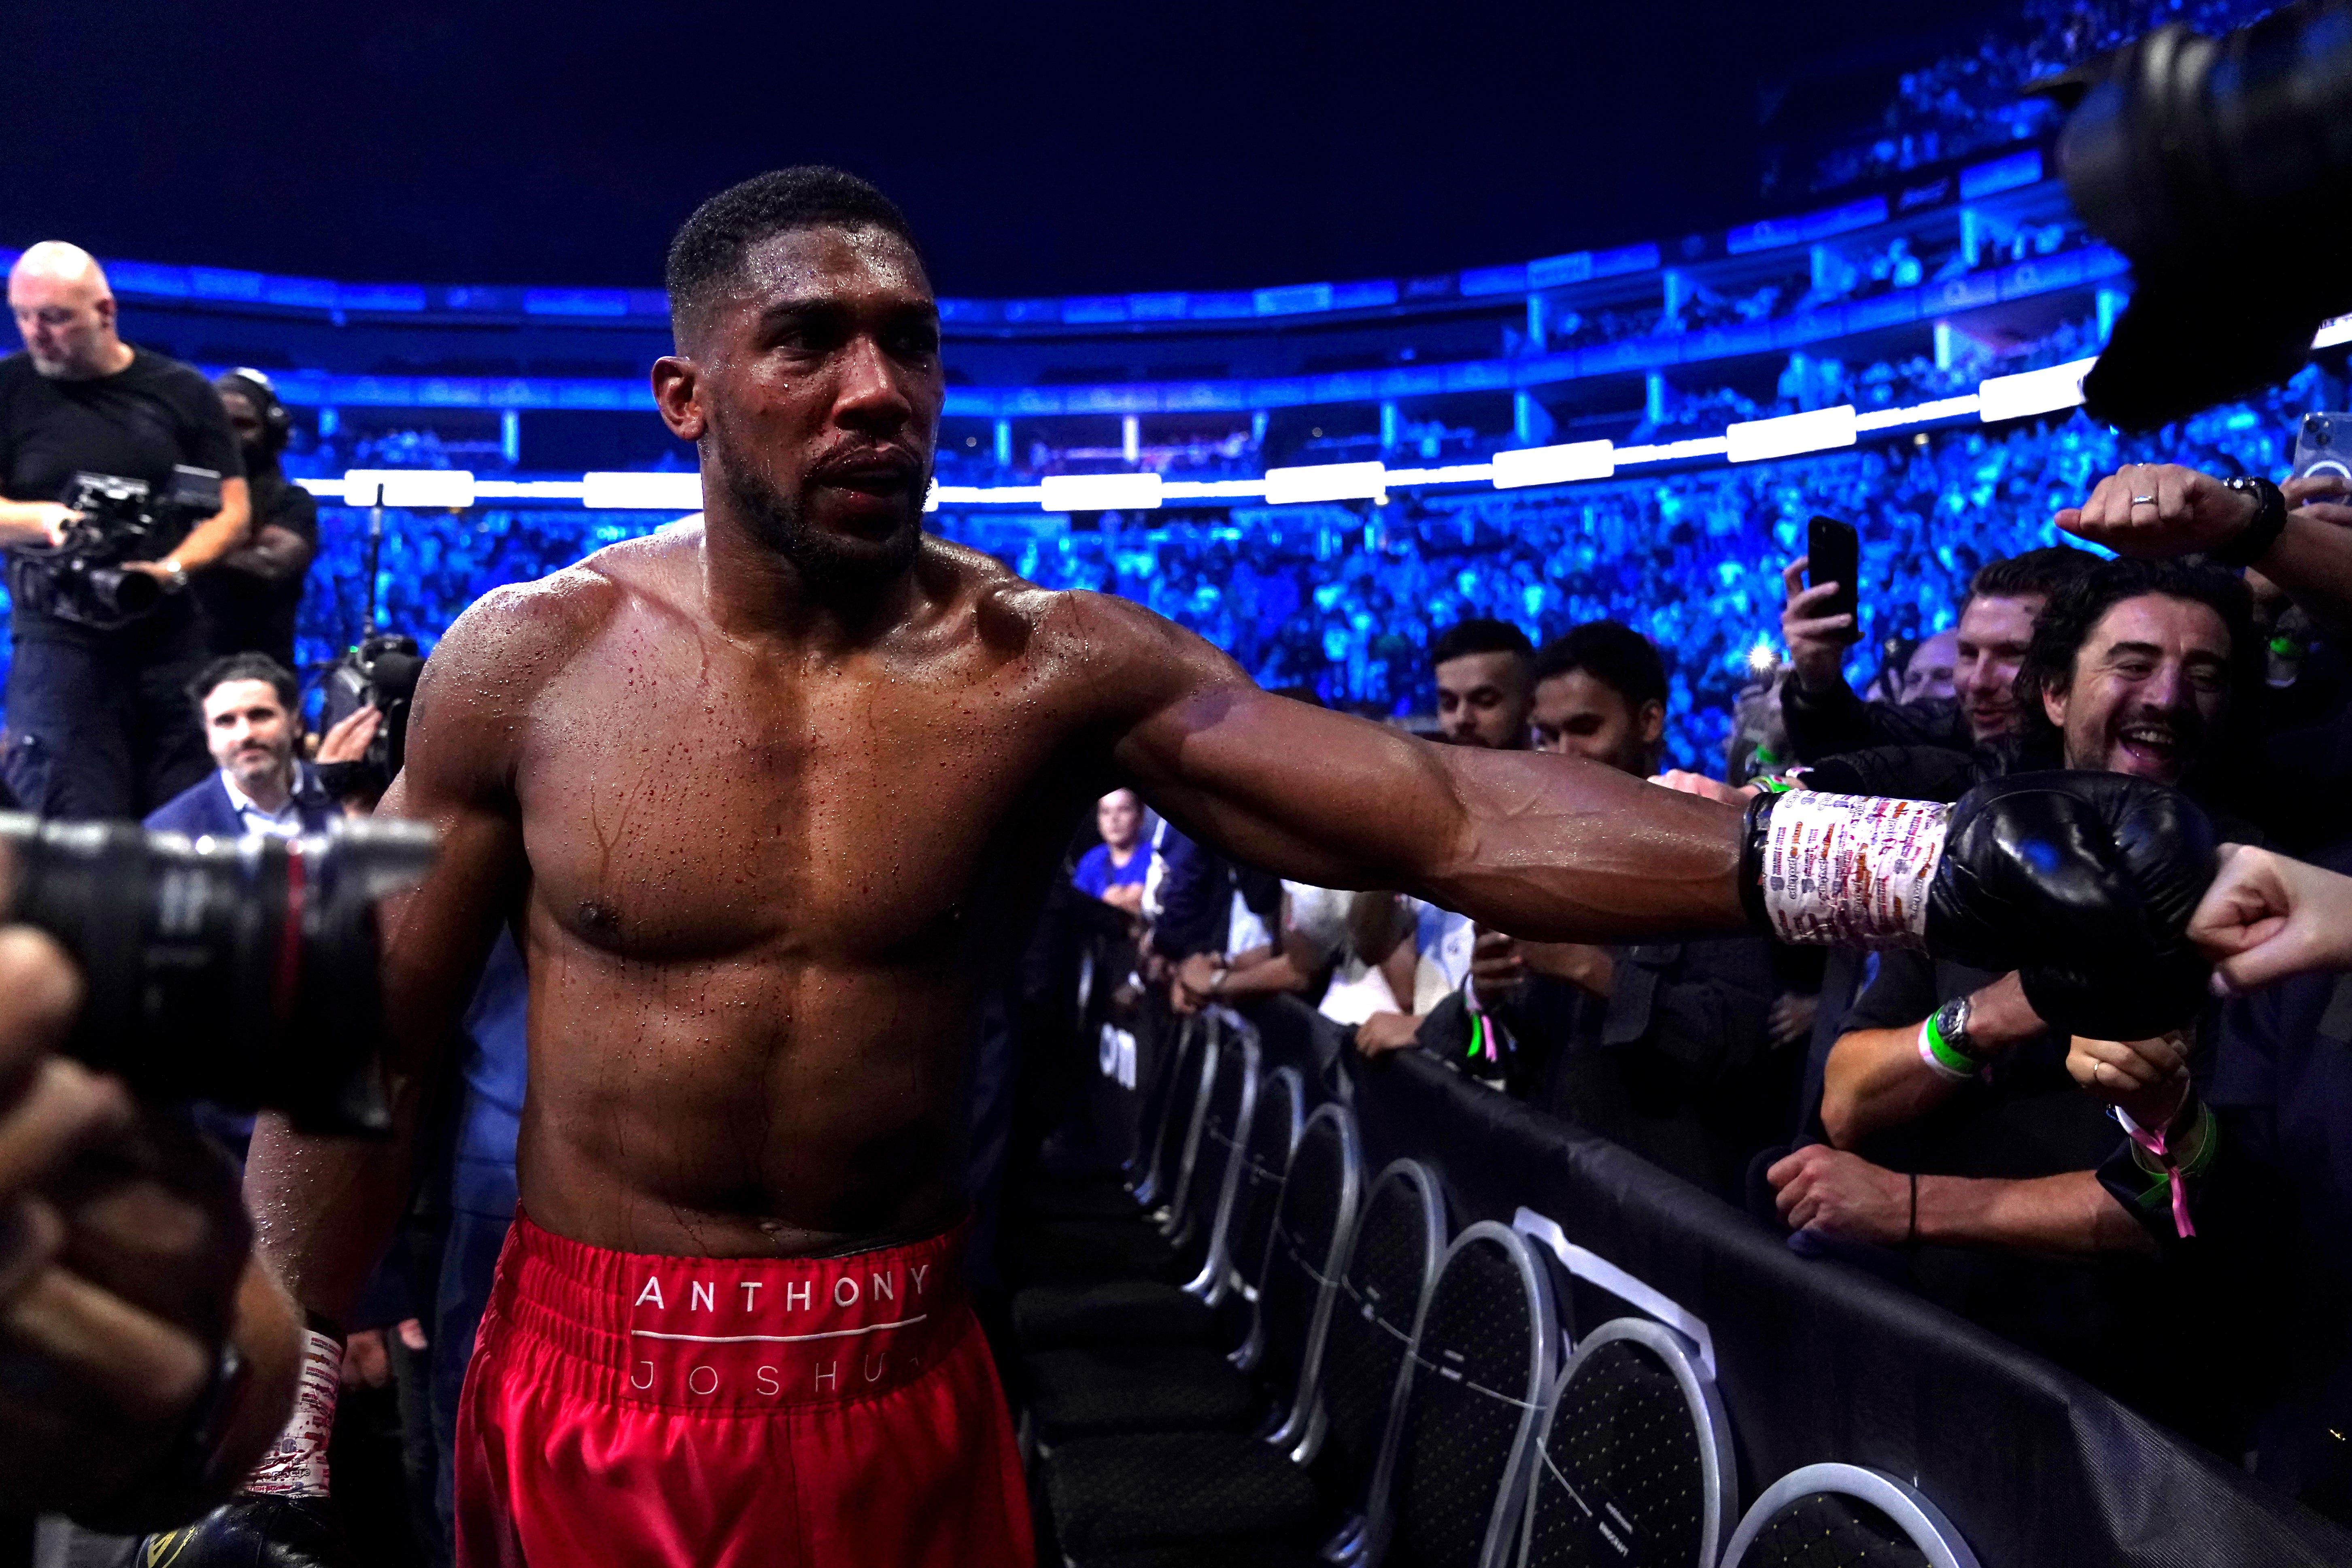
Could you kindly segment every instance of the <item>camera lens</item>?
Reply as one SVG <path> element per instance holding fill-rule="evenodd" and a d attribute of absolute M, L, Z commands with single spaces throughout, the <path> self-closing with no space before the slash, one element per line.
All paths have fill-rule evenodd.
<path fill-rule="evenodd" d="M 375 900 L 418 880 L 433 858 L 434 834 L 423 825 L 395 821 L 359 821 L 300 838 L 190 839 L 127 824 L 59 824 L 0 813 L 0 838 L 16 855 L 15 915 L 56 937 L 83 969 L 88 996 L 70 1050 L 93 1067 L 117 1073 L 148 1100 L 209 1100 L 238 1110 L 279 1109 L 306 1132 L 382 1132 L 390 1127 L 379 1068 L 382 1037 Z"/>
<path fill-rule="evenodd" d="M 160 602 L 163 589 L 154 579 L 143 574 L 110 566 L 96 566 L 87 571 L 88 584 L 93 598 L 107 614 L 129 618 L 144 615 Z"/>

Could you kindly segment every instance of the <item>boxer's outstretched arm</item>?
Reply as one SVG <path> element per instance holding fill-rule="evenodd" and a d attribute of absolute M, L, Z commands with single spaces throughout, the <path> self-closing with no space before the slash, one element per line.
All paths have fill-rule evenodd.
<path fill-rule="evenodd" d="M 526 872 L 513 773 L 532 688 L 559 659 L 568 617 L 561 592 L 533 584 L 493 593 L 454 624 L 425 666 L 413 705 L 404 770 L 379 806 L 379 814 L 430 822 L 439 833 L 437 859 L 423 883 L 380 910 L 388 1079 L 395 1130 L 385 1142 L 296 1135 L 281 1117 L 266 1113 L 256 1125 L 245 1188 L 261 1253 L 300 1304 L 340 1322 L 352 1307 L 399 1220 L 410 1194 L 417 1123 L 500 923 L 513 910 Z"/>
<path fill-rule="evenodd" d="M 1109 707 L 1113 759 L 1166 816 L 1252 864 L 1316 885 L 1415 892 L 1516 935 L 1542 940 L 1612 941 L 1666 931 L 1738 928 L 1746 924 L 1737 885 L 1741 812 L 1569 757 L 1433 745 L 1380 725 L 1265 693 L 1217 649 L 1145 611 L 1093 595 L 1069 595 L 1068 619 L 1084 649 L 1084 673 Z"/>

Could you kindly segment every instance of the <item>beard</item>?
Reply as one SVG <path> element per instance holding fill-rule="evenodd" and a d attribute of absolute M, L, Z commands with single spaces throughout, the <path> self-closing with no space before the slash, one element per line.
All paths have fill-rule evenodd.
<path fill-rule="evenodd" d="M 758 460 L 731 438 L 723 423 L 714 419 L 708 437 L 715 450 L 723 484 L 759 542 L 791 563 L 821 596 L 871 592 L 903 575 L 912 565 L 920 545 L 922 508 L 928 483 L 912 486 L 888 531 L 878 537 L 827 531 L 809 527 L 800 500 L 782 492 L 769 479 Z"/>

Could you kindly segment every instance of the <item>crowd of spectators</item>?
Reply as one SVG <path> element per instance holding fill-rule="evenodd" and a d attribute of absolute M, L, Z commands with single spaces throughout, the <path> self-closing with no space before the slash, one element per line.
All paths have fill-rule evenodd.
<path fill-rule="evenodd" d="M 2075 1372 L 2124 1403 L 2336 1518 L 2352 1520 L 2341 1435 L 2352 1398 L 2340 1240 L 2352 1194 L 2339 1147 L 2347 982 L 2229 998 L 2195 963 L 2137 970 L 2086 1025 L 2089 973 L 1997 973 L 1914 952 L 1787 946 L 1760 934 L 1604 945 L 1521 940 L 1403 894 L 1280 884 L 1159 824 L 1149 838 L 1160 856 L 1135 914 L 1136 976 L 1178 1015 L 1296 995 L 1371 1064 L 1411 1051 L 1619 1144 L 1771 1227 L 1797 1253 L 1853 1263 Z M 1990 781 L 2063 767 L 2073 788 L 2109 774 L 2177 789 L 2229 844 L 2269 844 L 2342 865 L 2352 682 L 2325 636 L 2283 668 L 2280 632 L 2294 614 L 2328 627 L 2352 614 L 2352 503 L 2338 481 L 2285 474 L 2286 392 L 2267 407 L 2221 409 L 2165 437 L 2197 466 L 2165 465 L 2156 442 L 2120 447 L 2080 419 L 1746 473 L 1590 491 L 1567 500 L 1431 503 L 1323 566 L 1334 675 L 1351 633 L 1394 637 L 1408 601 L 1426 607 L 1427 644 L 1384 648 L 1360 673 L 1434 693 L 1419 729 L 1451 746 L 1555 752 L 1735 805 L 1788 790 L 1949 802 Z M 1779 680 L 1742 695 L 1782 754 L 1709 759 L 1708 776 L 1659 769 L 1689 745 L 1693 706 L 1720 713 L 1722 684 L 1756 672 L 1738 643 L 1771 623 L 1790 654 Z M 1859 616 L 1837 608 L 1838 584 L 1808 581 L 1806 518 L 1818 505 L 1856 521 L 1864 535 Z M 1877 668 L 1847 666 L 1850 637 L 1949 631 Z M 1105 839 L 1134 845 L 1131 795 L 1103 801 Z M 1082 890 L 1103 882 L 1107 849 L 1080 861 Z M 2303 1332 L 2264 1335 L 2287 1301 Z M 1392 584 L 1360 561 L 1420 569 Z"/>
<path fill-rule="evenodd" d="M 1971 426 L 1843 453 L 1736 468 L 1707 467 L 1559 490 L 1402 493 L 1385 506 L 1238 507 L 1226 513 L 1106 514 L 1092 530 L 1053 517 L 976 510 L 937 513 L 933 525 L 1045 585 L 1114 592 L 1142 603 L 1224 647 L 1265 685 L 1308 687 L 1328 702 L 1388 717 L 1430 713 L 1436 700 L 1425 657 L 1433 632 L 1468 616 L 1507 620 L 1538 641 L 1584 621 L 1612 617 L 1638 629 L 1665 652 L 1671 674 L 1664 754 L 1675 767 L 1720 766 L 1740 690 L 1777 665 L 1780 571 L 1816 513 L 1851 521 L 1863 533 L 1864 634 L 1849 669 L 1858 686 L 1872 678 L 1880 647 L 1949 629 L 1969 577 L 1987 561 L 2054 541 L 2051 516 L 2096 474 L 2131 458 L 2172 456 L 2220 472 L 2275 471 L 2285 460 L 2301 412 L 2341 404 L 2345 388 L 2315 367 L 2276 394 L 2210 411 L 2156 437 L 2124 437 L 2077 416 L 1988 431 Z M 464 606 L 496 584 L 536 577 L 658 523 L 655 515 L 554 508 L 390 514 L 376 575 L 382 625 L 415 635 L 426 647 Z M 297 665 L 313 671 L 352 645 L 363 621 L 367 513 L 327 505 L 299 629 Z"/>
<path fill-rule="evenodd" d="M 1795 195 L 1831 189 L 1993 149 L 2049 133 L 2063 118 L 2049 102 L 2021 96 L 2024 85 L 2117 47 L 2158 26 L 2178 22 L 2211 35 L 2243 25 L 2275 7 L 2267 0 L 2025 0 L 2009 26 L 1991 31 L 1976 44 L 1901 75 L 1883 110 L 1864 128 L 1811 155 L 1768 165 L 1763 183 L 1765 195 Z"/>

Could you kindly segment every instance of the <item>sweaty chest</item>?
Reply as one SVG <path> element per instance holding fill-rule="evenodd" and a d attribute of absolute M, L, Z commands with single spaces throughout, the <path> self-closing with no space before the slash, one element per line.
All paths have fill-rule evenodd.
<path fill-rule="evenodd" d="M 887 962 L 933 947 L 972 918 L 992 844 L 1024 809 L 1053 740 L 996 681 L 886 675 L 789 679 L 740 671 L 621 670 L 555 707 L 565 717 L 538 725 L 519 784 L 536 901 L 591 946 L 646 958 L 718 958 L 761 950 L 817 959 Z"/>

